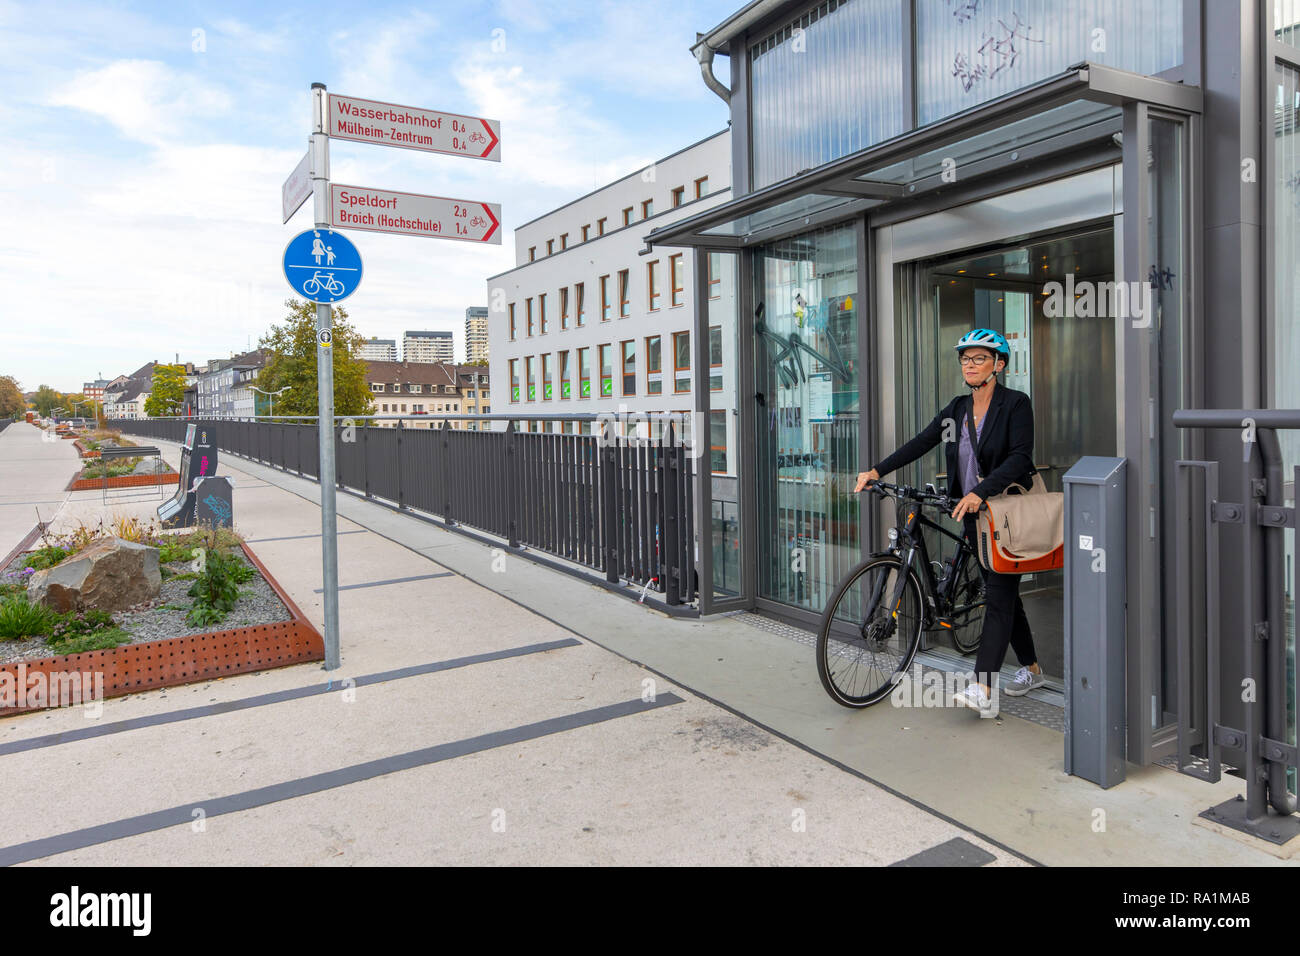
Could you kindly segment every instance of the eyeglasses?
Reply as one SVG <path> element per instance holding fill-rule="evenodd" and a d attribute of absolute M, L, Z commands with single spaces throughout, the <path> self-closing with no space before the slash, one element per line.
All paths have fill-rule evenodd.
<path fill-rule="evenodd" d="M 991 359 L 986 355 L 974 355 L 964 354 L 959 356 L 959 363 L 964 366 L 967 365 L 973 365 L 977 367 L 981 367 Z"/>

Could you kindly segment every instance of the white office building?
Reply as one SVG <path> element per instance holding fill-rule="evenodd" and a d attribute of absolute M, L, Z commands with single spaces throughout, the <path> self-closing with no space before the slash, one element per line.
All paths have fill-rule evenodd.
<path fill-rule="evenodd" d="M 465 332 L 466 354 L 466 363 L 472 363 L 487 360 L 489 355 L 488 316 L 488 311 L 486 307 L 478 306 L 466 308 L 466 327 Z"/>
<path fill-rule="evenodd" d="M 398 360 L 396 339 L 383 339 L 372 337 L 362 344 L 359 357 L 367 361 L 375 361 L 394 362 Z"/>
<path fill-rule="evenodd" d="M 735 475 L 735 289 L 733 256 L 709 256 L 710 274 L 695 276 L 691 249 L 657 248 L 645 256 L 643 237 L 655 227 L 693 216 L 725 201 L 730 196 L 730 135 L 725 129 L 515 229 L 517 267 L 488 279 L 490 372 L 494 412 L 530 414 L 680 412 L 688 417 L 692 409 L 694 375 L 708 374 L 714 410 L 704 440 L 713 473 Z M 710 324 L 708 342 L 696 341 L 695 283 L 709 283 Z"/>
<path fill-rule="evenodd" d="M 453 362 L 453 336 L 451 332 L 437 331 L 406 331 L 403 337 L 402 362 Z"/>

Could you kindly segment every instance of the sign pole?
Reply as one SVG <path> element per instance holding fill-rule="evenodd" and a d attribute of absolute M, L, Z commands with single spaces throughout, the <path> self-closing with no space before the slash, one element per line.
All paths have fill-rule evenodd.
<path fill-rule="evenodd" d="M 317 329 L 319 461 L 322 533 L 322 563 L 325 630 L 325 670 L 340 668 L 340 649 L 338 603 L 336 486 L 334 412 L 334 389 L 332 331 L 332 306 L 327 303 L 317 303 Z M 325 83 L 312 83 L 313 130 L 311 148 L 311 172 L 315 225 L 318 230 L 330 229 L 329 160 L 329 139 L 327 131 L 327 100 Z"/>

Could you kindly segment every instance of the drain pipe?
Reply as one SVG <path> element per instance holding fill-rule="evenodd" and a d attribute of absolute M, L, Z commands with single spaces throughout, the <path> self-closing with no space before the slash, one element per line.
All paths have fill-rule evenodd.
<path fill-rule="evenodd" d="M 704 84 L 730 106 L 731 91 L 717 79 L 713 72 L 712 66 L 715 52 L 706 42 L 699 42 L 705 35 L 697 33 L 697 44 L 693 50 L 700 68 Z"/>
<path fill-rule="evenodd" d="M 1266 611 L 1269 630 L 1266 648 L 1269 705 L 1264 716 L 1267 735 L 1275 741 L 1287 741 L 1286 653 L 1284 603 L 1285 586 L 1284 549 L 1285 527 L 1266 524 L 1264 531 L 1267 576 L 1266 583 Z M 1264 513 L 1275 510 L 1278 517 L 1282 515 L 1284 498 L 1282 456 L 1277 432 L 1271 428 L 1260 428 L 1257 433 L 1264 463 L 1266 496 L 1259 510 Z M 1269 802 L 1278 813 L 1289 814 L 1297 811 L 1297 796 L 1288 790 L 1286 765 L 1270 759 L 1267 763 Z"/>

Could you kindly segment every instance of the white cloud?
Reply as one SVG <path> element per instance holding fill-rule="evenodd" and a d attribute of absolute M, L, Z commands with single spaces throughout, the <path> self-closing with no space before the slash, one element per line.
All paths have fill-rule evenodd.
<path fill-rule="evenodd" d="M 116 127 L 124 136 L 144 143 L 158 145 L 175 141 L 197 125 L 218 120 L 231 109 L 232 101 L 228 94 L 192 75 L 177 72 L 162 62 L 150 60 L 119 60 L 101 68 L 82 72 L 50 95 L 49 104 L 85 111 L 101 117 Z"/>

